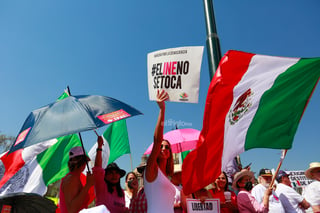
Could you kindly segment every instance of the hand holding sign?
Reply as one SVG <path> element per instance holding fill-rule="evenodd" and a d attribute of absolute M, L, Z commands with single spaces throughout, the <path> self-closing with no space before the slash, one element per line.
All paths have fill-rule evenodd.
<path fill-rule="evenodd" d="M 157 90 L 157 102 L 159 106 L 160 109 L 163 109 L 165 106 L 164 100 L 165 101 L 169 99 L 169 97 L 168 93 L 164 90 L 163 89 L 160 93 L 159 90 Z"/>

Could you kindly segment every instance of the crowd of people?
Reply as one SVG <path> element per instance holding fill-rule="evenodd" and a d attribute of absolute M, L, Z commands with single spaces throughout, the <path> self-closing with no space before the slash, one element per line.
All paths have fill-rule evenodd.
<path fill-rule="evenodd" d="M 273 175 L 270 169 L 262 168 L 256 180 L 252 171 L 248 168 L 240 170 L 232 176 L 231 181 L 225 172 L 221 173 L 208 189 L 207 187 L 187 195 L 183 193 L 183 187 L 181 183 L 181 167 L 174 170 L 173 155 L 171 149 L 170 141 L 164 140 L 163 135 L 165 112 L 166 108 L 165 101 L 169 98 L 167 93 L 163 91 L 157 93 L 157 101 L 159 112 L 154 134 L 154 144 L 146 164 L 138 167 L 136 171 L 143 179 L 143 184 L 139 185 L 137 173 L 133 172 L 127 173 L 115 163 L 109 164 L 106 168 L 102 168 L 102 151 L 103 139 L 98 137 L 98 145 L 94 168 L 92 170 L 92 174 L 88 173 L 86 183 L 81 183 L 80 176 L 84 169 L 89 158 L 83 151 L 82 147 L 75 147 L 70 150 L 68 167 L 70 171 L 61 182 L 60 191 L 60 212 L 65 213 L 73 213 L 88 208 L 89 203 L 88 192 L 90 188 L 94 186 L 96 200 L 94 205 L 101 206 L 112 213 L 167 213 L 188 212 L 188 198 L 198 199 L 202 204 L 208 199 L 219 199 L 221 213 L 244 212 L 273 212 L 277 213 L 286 212 L 320 212 L 320 162 L 311 163 L 309 168 L 305 172 L 306 177 L 314 181 L 306 187 L 302 195 L 295 191 L 291 186 L 289 174 L 280 169 L 275 178 L 278 184 L 273 184 Z M 125 190 L 121 189 L 120 181 L 121 177 L 125 177 Z"/>

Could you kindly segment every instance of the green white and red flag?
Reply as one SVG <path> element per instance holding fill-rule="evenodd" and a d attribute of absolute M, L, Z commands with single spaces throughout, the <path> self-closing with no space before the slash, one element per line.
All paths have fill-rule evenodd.
<path fill-rule="evenodd" d="M 59 180 L 67 174 L 69 170 L 68 169 L 67 163 L 69 159 L 69 150 L 75 146 L 81 146 L 80 141 L 77 135 L 70 135 L 44 142 L 21 149 L 9 154 L 5 153 L 0 158 L 4 166 L 5 171 L 0 181 L 0 195 L 19 192 L 23 192 L 36 193 L 42 195 L 46 193 L 48 185 Z"/>
<path fill-rule="evenodd" d="M 300 120 L 314 89 L 319 81 L 320 73 L 320 58 L 292 58 L 261 55 L 232 50 L 227 52 L 221 60 L 218 68 L 211 82 L 207 96 L 204 115 L 203 126 L 199 139 L 197 149 L 188 154 L 183 163 L 182 178 L 185 193 L 188 194 L 204 187 L 213 182 L 225 168 L 228 163 L 237 155 L 249 149 L 256 148 L 290 149 Z"/>

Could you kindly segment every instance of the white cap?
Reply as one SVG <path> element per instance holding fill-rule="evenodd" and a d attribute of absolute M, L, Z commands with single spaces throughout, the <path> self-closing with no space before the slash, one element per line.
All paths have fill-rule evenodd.
<path fill-rule="evenodd" d="M 84 152 L 83 148 L 80 146 L 76 146 L 78 147 L 74 147 L 70 149 L 69 154 L 69 159 L 79 156 L 84 155 L 86 156 L 88 161 L 90 161 L 90 159 Z"/>

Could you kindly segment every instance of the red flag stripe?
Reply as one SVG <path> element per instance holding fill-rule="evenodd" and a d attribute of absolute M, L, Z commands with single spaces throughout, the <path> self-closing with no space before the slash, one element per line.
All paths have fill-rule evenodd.
<path fill-rule="evenodd" d="M 25 165 L 25 163 L 22 157 L 22 153 L 23 149 L 19 149 L 21 150 L 18 150 L 9 154 L 4 154 L 1 158 L 2 163 L 3 163 L 5 168 L 5 172 L 1 180 L 0 181 L 0 188 L 18 171 Z"/>
<path fill-rule="evenodd" d="M 232 103 L 233 99 L 233 89 L 235 85 L 237 85 L 248 68 L 250 61 L 254 54 L 246 53 L 235 51 L 230 51 L 225 54 L 220 63 L 215 75 L 210 84 L 207 96 L 204 115 L 203 128 L 199 137 L 198 148 L 188 154 L 183 163 L 182 170 L 182 181 L 184 193 L 189 194 L 198 190 L 212 183 L 221 173 L 221 161 L 223 149 L 225 118 Z M 237 72 L 230 72 L 230 70 L 237 70 Z"/>

